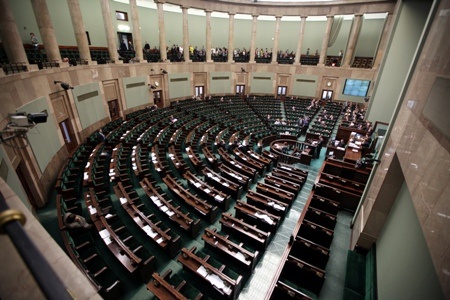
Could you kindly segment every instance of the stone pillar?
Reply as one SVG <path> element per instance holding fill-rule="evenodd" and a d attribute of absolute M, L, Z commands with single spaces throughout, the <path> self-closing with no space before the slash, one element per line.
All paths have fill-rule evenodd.
<path fill-rule="evenodd" d="M 211 13 L 212 11 L 207 10 L 205 11 L 206 13 L 206 62 L 212 62 L 211 53 L 211 47 L 212 49 L 211 40 Z"/>
<path fill-rule="evenodd" d="M 160 0 L 155 0 L 156 4 L 157 2 L 158 19 L 159 37 L 161 61 L 167 61 L 167 55 L 166 44 L 165 31 L 164 16 L 163 5 L 164 1 Z"/>
<path fill-rule="evenodd" d="M 4 49 L 8 58 L 9 62 L 13 63 L 17 63 L 21 62 L 29 64 L 28 62 L 25 50 L 21 41 L 21 39 L 14 17 L 8 0 L 0 0 L 0 11 L 2 12 L 2 16 L 0 19 L 0 36 L 2 43 Z"/>
<path fill-rule="evenodd" d="M 113 25 L 112 24 L 110 8 L 109 4 L 109 0 L 101 0 L 100 2 L 101 6 L 103 21 L 104 21 L 105 31 L 110 58 L 115 64 L 121 64 L 124 62 L 121 60 L 119 60 L 116 34 L 114 31 Z"/>
<path fill-rule="evenodd" d="M 133 31 L 133 39 L 135 54 L 135 59 L 139 62 L 145 62 L 147 61 L 143 59 L 143 50 L 141 32 L 138 13 L 137 6 L 137 1 L 135 0 L 130 0 L 130 7 L 131 19 Z"/>
<path fill-rule="evenodd" d="M 256 41 L 257 25 L 257 21 L 258 15 L 252 15 L 253 20 L 252 21 L 252 28 L 251 41 L 251 45 L 249 50 L 250 54 L 250 63 L 255 63 L 255 59 Z"/>
<path fill-rule="evenodd" d="M 297 47 L 295 57 L 294 64 L 296 64 L 296 65 L 300 64 L 301 54 L 303 41 L 305 28 L 306 20 L 307 16 L 301 16 L 300 29 Z"/>
<path fill-rule="evenodd" d="M 189 42 L 189 38 L 188 19 L 188 7 L 183 6 L 182 9 L 183 30 L 183 51 L 184 61 L 186 62 L 190 62 L 190 51 L 189 46 L 190 46 Z"/>
<path fill-rule="evenodd" d="M 279 40 L 280 26 L 281 16 L 276 16 L 275 34 L 273 47 L 272 52 L 272 63 L 277 63 L 277 56 Z"/>
<path fill-rule="evenodd" d="M 388 42 L 390 34 L 392 30 L 392 22 L 393 20 L 392 13 L 389 13 L 386 17 L 386 18 L 382 35 L 377 48 L 376 56 L 373 61 L 372 66 L 373 69 L 378 69 L 383 57 L 384 57 Z"/>
<path fill-rule="evenodd" d="M 229 26 L 228 45 L 228 62 L 233 62 L 234 42 L 234 17 L 235 13 L 229 13 Z"/>
<path fill-rule="evenodd" d="M 345 54 L 344 61 L 342 66 L 345 67 L 350 67 L 351 62 L 353 58 L 357 41 L 361 27 L 362 23 L 362 14 L 357 14 L 354 19 L 353 22 L 352 26 L 349 40 Z"/>
<path fill-rule="evenodd" d="M 324 66 L 326 61 L 328 44 L 330 36 L 330 34 L 334 18 L 334 16 L 327 16 L 327 22 L 321 49 L 318 66 Z"/>
<path fill-rule="evenodd" d="M 48 8 L 45 0 L 31 0 L 32 5 L 38 27 L 47 56 L 48 60 L 54 60 L 62 62 L 58 44 L 55 35 Z"/>
<path fill-rule="evenodd" d="M 86 60 L 88 64 L 92 64 L 92 61 L 85 28 L 83 21 L 81 12 L 78 0 L 67 0 L 70 14 L 73 28 L 80 56 L 81 59 Z"/>

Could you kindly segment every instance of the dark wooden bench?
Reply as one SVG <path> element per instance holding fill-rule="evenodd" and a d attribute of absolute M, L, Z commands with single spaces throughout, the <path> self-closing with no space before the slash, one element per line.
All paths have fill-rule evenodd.
<path fill-rule="evenodd" d="M 244 268 L 244 269 L 253 270 L 256 264 L 259 252 L 258 251 L 252 252 L 243 247 L 243 243 L 238 244 L 230 240 L 228 235 L 224 236 L 224 235 L 218 233 L 216 229 L 205 228 L 205 232 L 202 236 L 206 246 L 218 252 L 220 255 L 224 255 L 235 262 L 238 265 Z"/>
<path fill-rule="evenodd" d="M 271 233 L 264 231 L 260 229 L 255 225 L 247 223 L 242 219 L 237 218 L 228 213 L 222 213 L 222 217 L 219 221 L 222 226 L 222 231 L 232 234 L 237 237 L 241 238 L 247 241 L 251 245 L 263 250 L 267 247 Z"/>
<path fill-rule="evenodd" d="M 210 257 L 206 256 L 202 258 L 196 255 L 196 247 L 192 247 L 190 250 L 183 248 L 180 255 L 178 256 L 177 261 L 181 263 L 184 269 L 188 270 L 204 282 L 205 285 L 210 286 L 217 292 L 217 294 L 227 299 L 236 299 L 241 291 L 243 278 L 242 275 L 237 274 L 236 278 L 232 278 L 225 274 L 224 271 L 225 266 L 223 265 L 219 268 L 214 267 L 213 265 L 209 263 Z"/>

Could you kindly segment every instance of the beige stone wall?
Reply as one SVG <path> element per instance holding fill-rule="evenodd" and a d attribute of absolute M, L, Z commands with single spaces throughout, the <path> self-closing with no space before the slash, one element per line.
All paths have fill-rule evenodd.
<path fill-rule="evenodd" d="M 400 105 L 398 114 L 394 123 L 391 128 L 391 133 L 381 156 L 382 163 L 378 166 L 363 206 L 353 229 L 352 246 L 358 245 L 364 248 L 370 247 L 376 240 L 381 229 L 388 216 L 392 202 L 389 196 L 396 196 L 395 190 L 403 181 L 403 176 L 407 185 L 437 274 L 439 278 L 443 293 L 448 297 L 450 290 L 449 272 L 450 268 L 450 236 L 448 232 L 450 225 L 450 142 L 445 136 L 450 132 L 450 128 L 439 129 L 433 125 L 434 121 L 425 118 L 423 111 L 426 104 L 430 100 L 430 93 L 437 78 L 450 79 L 449 57 L 450 47 L 447 37 L 450 20 L 448 12 L 450 5 L 449 1 L 442 1 L 429 30 L 428 36 L 424 41 Z M 385 181 L 388 176 L 400 168 L 402 176 L 387 183 Z M 441 111 L 441 117 L 448 118 L 449 105 Z M 394 156 L 398 157 L 399 167 L 394 161 Z"/>

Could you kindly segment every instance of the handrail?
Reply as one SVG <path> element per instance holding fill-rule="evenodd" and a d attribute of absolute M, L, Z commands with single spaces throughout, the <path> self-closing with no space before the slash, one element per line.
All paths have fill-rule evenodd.
<path fill-rule="evenodd" d="M 69 293 L 67 288 L 42 255 L 36 246 L 26 233 L 22 225 L 25 224 L 25 217 L 22 212 L 15 210 L 9 208 L 2 193 L 0 191 L 0 233 L 8 235 L 39 286 L 46 299 L 55 300 L 65 299 L 69 300 L 74 298 Z"/>

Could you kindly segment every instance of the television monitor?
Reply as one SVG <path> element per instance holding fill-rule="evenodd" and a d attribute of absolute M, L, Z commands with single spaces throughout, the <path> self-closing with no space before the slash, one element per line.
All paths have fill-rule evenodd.
<path fill-rule="evenodd" d="M 343 94 L 346 95 L 362 97 L 366 97 L 369 89 L 370 81 L 368 80 L 350 79 L 346 79 L 344 87 Z"/>

